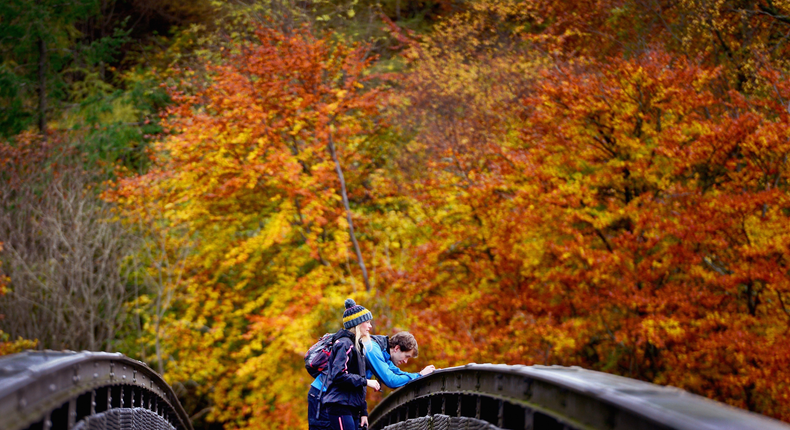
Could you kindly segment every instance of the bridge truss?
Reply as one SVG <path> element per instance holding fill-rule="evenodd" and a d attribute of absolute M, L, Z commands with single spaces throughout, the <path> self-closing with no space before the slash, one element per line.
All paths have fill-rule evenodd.
<path fill-rule="evenodd" d="M 661 386 L 641 381 L 575 367 L 510 365 L 474 364 L 441 370 L 415 380 L 386 397 L 370 414 L 371 430 L 585 430 L 790 430 L 790 425 L 698 396 L 677 388 Z"/>
<path fill-rule="evenodd" d="M 119 353 L 30 351 L 0 358 L 0 429 L 9 430 L 192 430 L 189 418 L 178 401 L 171 387 L 155 372 L 143 363 L 124 356 Z"/>

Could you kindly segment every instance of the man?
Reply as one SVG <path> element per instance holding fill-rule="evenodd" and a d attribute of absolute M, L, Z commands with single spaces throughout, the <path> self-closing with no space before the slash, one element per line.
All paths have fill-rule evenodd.
<path fill-rule="evenodd" d="M 418 357 L 418 345 L 413 335 L 408 332 L 399 332 L 389 338 L 379 335 L 372 335 L 370 342 L 363 344 L 364 348 L 368 379 L 375 375 L 378 380 L 389 388 L 398 388 L 412 380 L 431 373 L 436 369 L 433 365 L 427 366 L 418 373 L 410 373 L 402 371 L 398 366 L 406 364 L 410 358 Z"/>

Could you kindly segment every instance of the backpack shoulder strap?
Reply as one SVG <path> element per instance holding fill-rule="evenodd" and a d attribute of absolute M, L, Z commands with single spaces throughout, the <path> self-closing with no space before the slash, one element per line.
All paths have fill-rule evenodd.
<path fill-rule="evenodd" d="M 384 335 L 371 335 L 372 340 L 376 342 L 384 353 L 388 353 L 389 347 L 388 337 Z"/>

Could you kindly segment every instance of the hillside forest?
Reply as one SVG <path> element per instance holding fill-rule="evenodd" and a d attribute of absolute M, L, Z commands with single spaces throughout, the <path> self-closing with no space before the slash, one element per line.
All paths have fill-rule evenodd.
<path fill-rule="evenodd" d="M 81 0 L 3 0 L 0 7 L 0 354 L 32 349 L 117 351 L 149 364 L 173 386 L 198 430 L 305 429 L 309 378 L 302 355 L 320 335 L 340 329 L 344 300 L 349 297 L 371 310 L 376 335 L 409 330 L 419 341 L 419 356 L 404 368 L 414 372 L 431 363 L 441 368 L 473 362 L 578 366 L 679 388 L 790 423 L 790 19 L 788 0 Z M 388 393 L 368 394 L 371 407 Z"/>

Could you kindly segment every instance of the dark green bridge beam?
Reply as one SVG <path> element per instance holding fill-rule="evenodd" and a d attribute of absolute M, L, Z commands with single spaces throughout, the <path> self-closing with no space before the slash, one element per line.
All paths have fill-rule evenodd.
<path fill-rule="evenodd" d="M 0 427 L 4 430 L 133 430 L 192 430 L 190 421 L 171 388 L 159 375 L 143 363 L 126 357 L 119 353 L 31 351 L 0 358 Z"/>
<path fill-rule="evenodd" d="M 473 364 L 445 369 L 415 380 L 386 397 L 370 414 L 371 430 L 443 430 L 447 429 L 580 430 L 790 430 L 790 425 L 698 396 L 674 387 L 668 387 L 576 367 Z"/>

